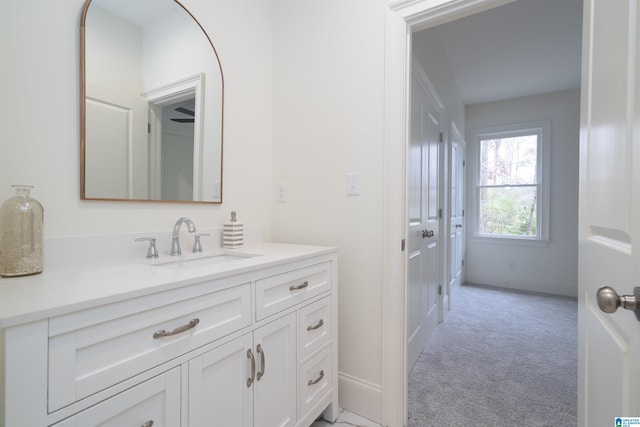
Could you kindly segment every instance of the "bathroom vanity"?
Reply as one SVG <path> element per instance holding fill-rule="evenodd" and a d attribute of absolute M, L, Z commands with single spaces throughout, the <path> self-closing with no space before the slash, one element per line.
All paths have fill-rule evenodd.
<path fill-rule="evenodd" d="M 323 411 L 326 419 L 334 420 L 338 410 L 337 387 L 337 251 L 333 248 L 279 244 L 262 244 L 237 250 L 189 256 L 47 269 L 40 275 L 0 280 L 0 398 L 0 426 L 142 426 L 146 427 L 205 426 L 309 426 Z"/>

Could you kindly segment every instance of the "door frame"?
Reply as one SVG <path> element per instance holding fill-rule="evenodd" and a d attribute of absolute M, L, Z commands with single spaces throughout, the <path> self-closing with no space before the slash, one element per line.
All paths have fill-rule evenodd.
<path fill-rule="evenodd" d="M 443 279 L 443 286 L 446 286 L 446 291 L 441 292 L 443 297 L 441 322 L 451 308 L 451 296 L 454 290 L 451 284 L 451 274 L 453 270 L 451 246 L 450 235 L 451 237 L 453 203 L 452 196 L 452 184 L 454 179 L 459 179 L 452 174 L 453 166 L 452 152 L 454 144 L 458 144 L 462 152 L 462 160 L 463 166 L 460 172 L 462 175 L 462 182 L 458 184 L 457 191 L 462 192 L 462 207 L 463 215 L 461 250 L 463 254 L 466 246 L 466 193 L 467 185 L 466 181 L 467 177 L 465 164 L 466 160 L 467 146 L 466 141 L 455 122 L 450 119 L 449 126 L 449 132 L 446 145 L 446 168 L 445 172 L 447 181 L 447 185 L 445 193 L 446 203 L 444 228 L 447 234 L 445 277 Z M 460 284 L 464 283 L 464 258 L 462 258 L 460 267 L 461 271 Z M 446 294 L 446 304 L 444 302 Z M 460 247 L 455 249 L 459 251 Z"/>
<path fill-rule="evenodd" d="M 392 0 L 387 3 L 385 37 L 385 97 L 384 120 L 385 125 L 384 144 L 384 200 L 383 217 L 384 223 L 383 256 L 386 261 L 383 265 L 382 314 L 382 380 L 381 425 L 403 427 L 407 420 L 407 380 L 408 376 L 406 360 L 406 305 L 407 285 L 405 244 L 407 236 L 407 214 L 408 162 L 411 60 L 411 33 L 438 25 L 514 1 L 510 0 Z"/>
<path fill-rule="evenodd" d="M 203 121 L 204 91 L 204 84 L 205 74 L 198 73 L 142 93 L 142 97 L 147 101 L 149 108 L 149 172 L 149 194 L 160 200 L 162 191 L 161 178 L 162 171 L 161 164 L 162 118 L 162 107 L 191 98 L 195 100 L 194 132 L 193 179 L 193 200 L 199 200 L 203 197 L 202 190 L 202 167 L 203 161 L 202 157 L 204 141 Z"/>

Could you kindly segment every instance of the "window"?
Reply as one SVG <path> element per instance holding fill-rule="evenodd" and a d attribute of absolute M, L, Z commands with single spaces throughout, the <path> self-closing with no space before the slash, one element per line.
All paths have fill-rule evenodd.
<path fill-rule="evenodd" d="M 481 237 L 540 240 L 547 240 L 548 196 L 548 174 L 544 157 L 548 151 L 545 147 L 545 142 L 548 138 L 550 124 L 546 123 L 539 123 L 478 130 L 474 134 L 476 160 L 474 213 L 476 226 L 475 235 Z"/>

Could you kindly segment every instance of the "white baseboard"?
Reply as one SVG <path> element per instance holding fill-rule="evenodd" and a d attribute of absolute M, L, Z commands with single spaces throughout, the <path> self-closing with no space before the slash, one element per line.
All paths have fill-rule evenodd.
<path fill-rule="evenodd" d="M 380 385 L 374 384 L 352 376 L 340 372 L 338 373 L 339 391 L 339 406 L 348 411 L 373 421 L 381 424 L 382 390 Z"/>
<path fill-rule="evenodd" d="M 501 275 L 487 274 L 467 274 L 467 283 L 518 290 L 529 292 L 549 294 L 577 298 L 577 283 L 565 283 L 557 281 L 550 282 L 518 277 L 506 277 Z"/>

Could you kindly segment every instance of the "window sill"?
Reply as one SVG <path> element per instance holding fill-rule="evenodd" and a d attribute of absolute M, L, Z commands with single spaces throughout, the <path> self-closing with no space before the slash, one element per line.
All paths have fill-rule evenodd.
<path fill-rule="evenodd" d="M 513 237 L 501 237 L 479 236 L 472 236 L 468 239 L 468 243 L 475 244 L 490 244 L 494 245 L 517 246 L 540 247 L 549 247 L 550 239 L 521 238 Z"/>

